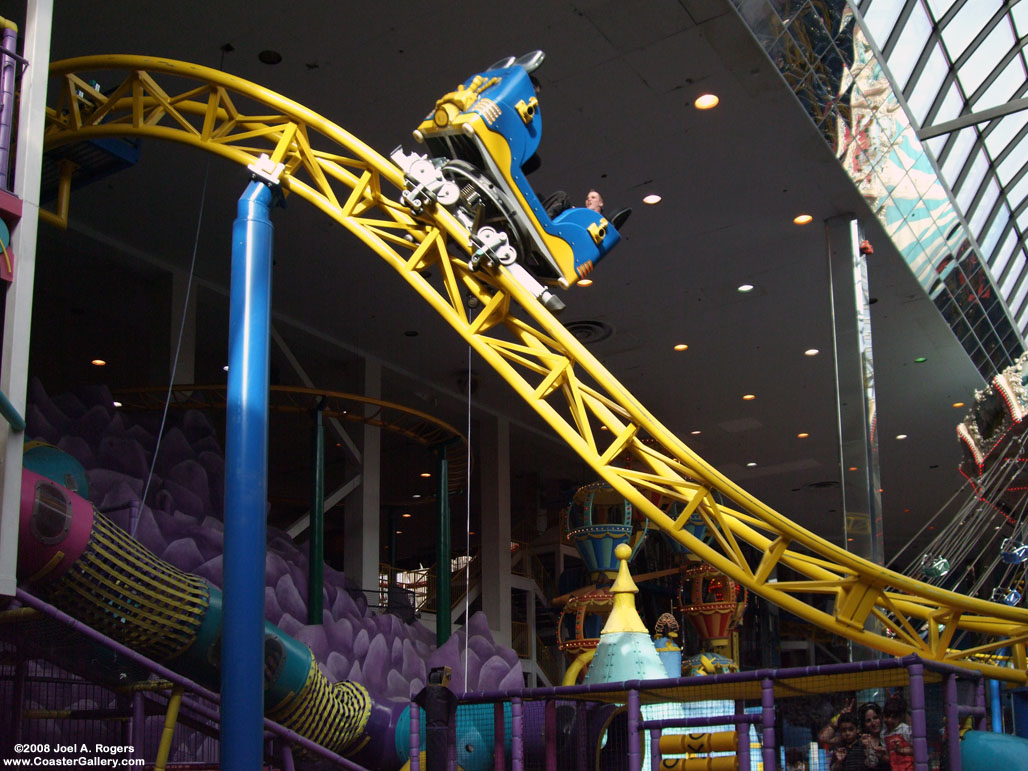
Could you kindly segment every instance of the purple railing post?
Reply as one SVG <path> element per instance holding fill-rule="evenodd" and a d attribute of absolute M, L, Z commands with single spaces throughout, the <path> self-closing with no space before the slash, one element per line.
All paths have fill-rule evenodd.
<path fill-rule="evenodd" d="M 976 722 L 976 729 L 980 731 L 984 731 L 988 730 L 987 710 L 986 701 L 986 684 L 984 676 L 977 677 L 977 683 L 975 691 L 975 706 L 981 710 L 981 712 Z"/>
<path fill-rule="evenodd" d="M 775 740 L 775 719 L 774 682 L 771 678 L 765 677 L 761 681 L 762 729 L 762 754 L 764 771 L 774 771 L 777 767 Z"/>
<path fill-rule="evenodd" d="M 545 755 L 546 771 L 557 771 L 557 730 L 556 707 L 555 701 L 547 698 L 544 708 Z"/>
<path fill-rule="evenodd" d="M 576 730 L 576 755 L 577 771 L 587 771 L 590 765 L 588 747 L 588 709 L 587 705 L 581 702 L 576 702 L 576 718 L 575 722 Z"/>
<path fill-rule="evenodd" d="M 959 710 L 957 702 L 957 685 L 956 674 L 950 673 L 945 676 L 944 693 L 944 710 L 946 726 L 947 750 L 949 763 L 948 767 L 949 771 L 963 771 L 960 756 L 960 733 Z"/>
<path fill-rule="evenodd" d="M 140 759 L 145 757 L 144 737 L 145 723 L 145 698 L 143 692 L 135 691 L 132 696 L 131 738 L 129 743 L 133 749 L 132 754 L 133 758 Z"/>
<path fill-rule="evenodd" d="M 523 728 L 522 709 L 522 700 L 518 697 L 512 697 L 511 702 L 512 724 L 512 771 L 523 771 L 524 765 Z"/>
<path fill-rule="evenodd" d="M 929 755 L 928 750 L 926 708 L 924 684 L 924 665 L 920 663 L 916 663 L 908 665 L 908 671 L 910 694 L 910 704 L 911 726 L 914 755 L 915 771 L 928 771 Z"/>
<path fill-rule="evenodd" d="M 282 771 L 295 771 L 295 765 L 291 747 L 287 742 L 283 741 L 281 743 L 281 755 Z"/>
<path fill-rule="evenodd" d="M 499 701 L 493 704 L 494 718 L 494 771 L 505 771 L 505 738 L 504 703 Z"/>
<path fill-rule="evenodd" d="M 642 765 L 640 733 L 641 712 L 640 707 L 640 695 L 637 688 L 630 688 L 627 694 L 627 720 L 628 742 L 628 771 L 641 771 Z"/>
<path fill-rule="evenodd" d="M 411 699 L 409 711 L 409 754 L 410 752 L 409 765 L 410 771 L 420 771 L 420 709 L 416 702 Z"/>
<path fill-rule="evenodd" d="M 736 722 L 735 727 L 737 734 L 737 751 L 738 769 L 748 770 L 750 766 L 750 728 L 751 724 L 747 722 Z M 745 715 L 745 702 L 742 700 L 736 700 L 734 710 L 736 716 Z"/>
<path fill-rule="evenodd" d="M 27 666 L 25 660 L 20 657 L 16 661 L 11 701 L 11 739 L 13 744 L 19 742 L 22 736 L 22 728 L 27 672 Z"/>
<path fill-rule="evenodd" d="M 660 748 L 661 728 L 652 728 L 650 731 L 650 767 L 651 771 L 660 771 L 661 752 Z"/>

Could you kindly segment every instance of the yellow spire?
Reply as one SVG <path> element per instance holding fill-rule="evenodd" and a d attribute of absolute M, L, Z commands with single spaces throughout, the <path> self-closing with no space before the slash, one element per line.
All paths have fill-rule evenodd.
<path fill-rule="evenodd" d="M 615 550 L 615 555 L 620 562 L 617 577 L 610 590 L 614 595 L 613 608 L 600 635 L 615 633 L 630 632 L 649 634 L 637 611 L 633 595 L 638 593 L 638 589 L 632 578 L 628 568 L 628 560 L 632 554 L 632 548 L 626 544 L 619 544 Z"/>

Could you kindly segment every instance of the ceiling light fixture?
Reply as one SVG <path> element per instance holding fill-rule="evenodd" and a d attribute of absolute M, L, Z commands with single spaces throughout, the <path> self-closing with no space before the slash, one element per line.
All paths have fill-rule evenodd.
<path fill-rule="evenodd" d="M 691 432 L 691 435 L 696 436 L 702 435 L 700 434 L 703 433 L 699 430 L 695 430 Z"/>
<path fill-rule="evenodd" d="M 746 293 L 751 292 L 754 288 L 754 286 L 750 284 L 743 284 L 737 287 L 737 291 L 741 293 Z"/>
<path fill-rule="evenodd" d="M 808 214 L 800 214 L 793 218 L 793 223 L 800 226 L 805 225 L 810 223 L 813 219 L 812 215 Z"/>
<path fill-rule="evenodd" d="M 589 279 L 582 279 L 577 282 L 579 286 L 584 287 L 588 287 L 593 285 L 593 280 Z"/>
<path fill-rule="evenodd" d="M 706 110 L 711 109 L 719 104 L 719 97 L 713 94 L 706 93 L 699 96 L 694 102 L 695 107 L 700 110 Z"/>
<path fill-rule="evenodd" d="M 757 463 L 752 461 L 746 464 L 747 467 L 756 467 L 757 465 Z"/>
<path fill-rule="evenodd" d="M 116 408 L 123 407 L 122 402 L 118 401 L 113 401 L 113 406 Z"/>
<path fill-rule="evenodd" d="M 805 432 L 797 433 L 797 437 L 802 439 L 803 438 L 807 438 L 809 437 L 809 433 Z"/>
<path fill-rule="evenodd" d="M 97 358 L 92 360 L 91 363 L 92 365 L 100 367 L 106 366 L 107 362 L 105 360 Z"/>
<path fill-rule="evenodd" d="M 674 350 L 677 351 L 683 351 L 687 350 L 689 346 L 688 345 L 683 343 L 679 343 L 674 346 Z"/>
<path fill-rule="evenodd" d="M 403 513 L 402 516 L 404 518 L 412 518 L 412 514 L 410 513 Z"/>
<path fill-rule="evenodd" d="M 898 434 L 895 438 L 898 440 L 904 440 L 908 438 L 908 435 L 904 434 Z"/>
<path fill-rule="evenodd" d="M 811 348 L 804 351 L 804 355 L 810 357 L 816 356 L 820 353 L 819 349 Z"/>
<path fill-rule="evenodd" d="M 965 406 L 965 402 L 958 402 L 960 401 L 953 403 L 952 407 L 956 408 L 960 408 Z"/>
<path fill-rule="evenodd" d="M 258 53 L 258 58 L 261 63 L 269 65 L 278 65 L 282 60 L 282 56 L 278 51 L 267 49 Z"/>
<path fill-rule="evenodd" d="M 657 194 L 647 194 L 643 199 L 643 203 L 649 205 L 654 205 L 658 203 L 662 200 L 661 196 Z"/>
<path fill-rule="evenodd" d="M 421 474 L 420 472 L 420 477 L 425 478 L 430 478 L 432 473 L 428 472 L 422 472 Z"/>
<path fill-rule="evenodd" d="M 925 363 L 927 360 L 927 358 L 923 356 L 914 359 L 915 364 L 916 363 Z"/>
<path fill-rule="evenodd" d="M 755 400 L 756 396 L 753 394 L 746 394 L 742 396 L 743 400 L 751 401 L 749 400 Z"/>
<path fill-rule="evenodd" d="M 229 364 L 228 366 L 227 364 L 222 367 L 223 371 L 228 372 L 229 370 Z"/>

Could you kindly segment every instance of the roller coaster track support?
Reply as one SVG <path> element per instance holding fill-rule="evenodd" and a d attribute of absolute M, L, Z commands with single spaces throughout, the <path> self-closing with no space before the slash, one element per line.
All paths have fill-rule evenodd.
<path fill-rule="evenodd" d="M 90 139 L 132 136 L 181 142 L 251 167 L 266 154 L 272 164 L 284 164 L 280 182 L 286 195 L 303 199 L 346 228 L 387 263 L 600 475 L 656 527 L 744 586 L 812 624 L 894 656 L 914 654 L 981 670 L 990 677 L 1025 684 L 1028 611 L 950 592 L 917 581 L 860 558 L 806 530 L 746 492 L 699 457 L 646 410 L 504 267 L 470 272 L 466 263 L 470 248 L 468 231 L 444 208 L 427 207 L 418 217 L 400 202 L 404 176 L 393 163 L 331 121 L 267 89 L 216 70 L 171 60 L 131 56 L 99 56 L 54 62 L 45 143 L 47 150 Z M 694 512 L 702 518 L 713 538 L 708 546 L 683 528 Z M 797 578 L 778 582 L 770 577 L 780 564 Z M 1009 646 L 1013 666 L 1002 666 L 993 656 Z M 680 507 L 659 506 L 652 501 L 680 501 Z M 103 94 L 90 85 L 91 80 L 106 84 Z"/>

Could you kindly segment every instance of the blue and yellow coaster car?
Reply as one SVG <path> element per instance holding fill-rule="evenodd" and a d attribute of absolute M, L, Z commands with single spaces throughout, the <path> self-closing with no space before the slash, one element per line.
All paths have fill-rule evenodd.
<path fill-rule="evenodd" d="M 524 264 L 540 279 L 554 281 L 566 288 L 588 275 L 599 261 L 621 240 L 617 230 L 601 213 L 585 208 L 568 208 L 551 219 L 528 183 L 523 168 L 537 150 L 542 132 L 542 119 L 530 72 L 542 61 L 542 51 L 515 60 L 508 59 L 473 77 L 438 100 L 434 108 L 414 133 L 415 139 L 426 146 L 429 156 L 442 165 L 442 174 L 456 182 L 467 194 L 469 184 L 490 199 L 509 227 L 510 241 Z M 487 179 L 476 178 L 476 172 L 482 172 Z"/>

